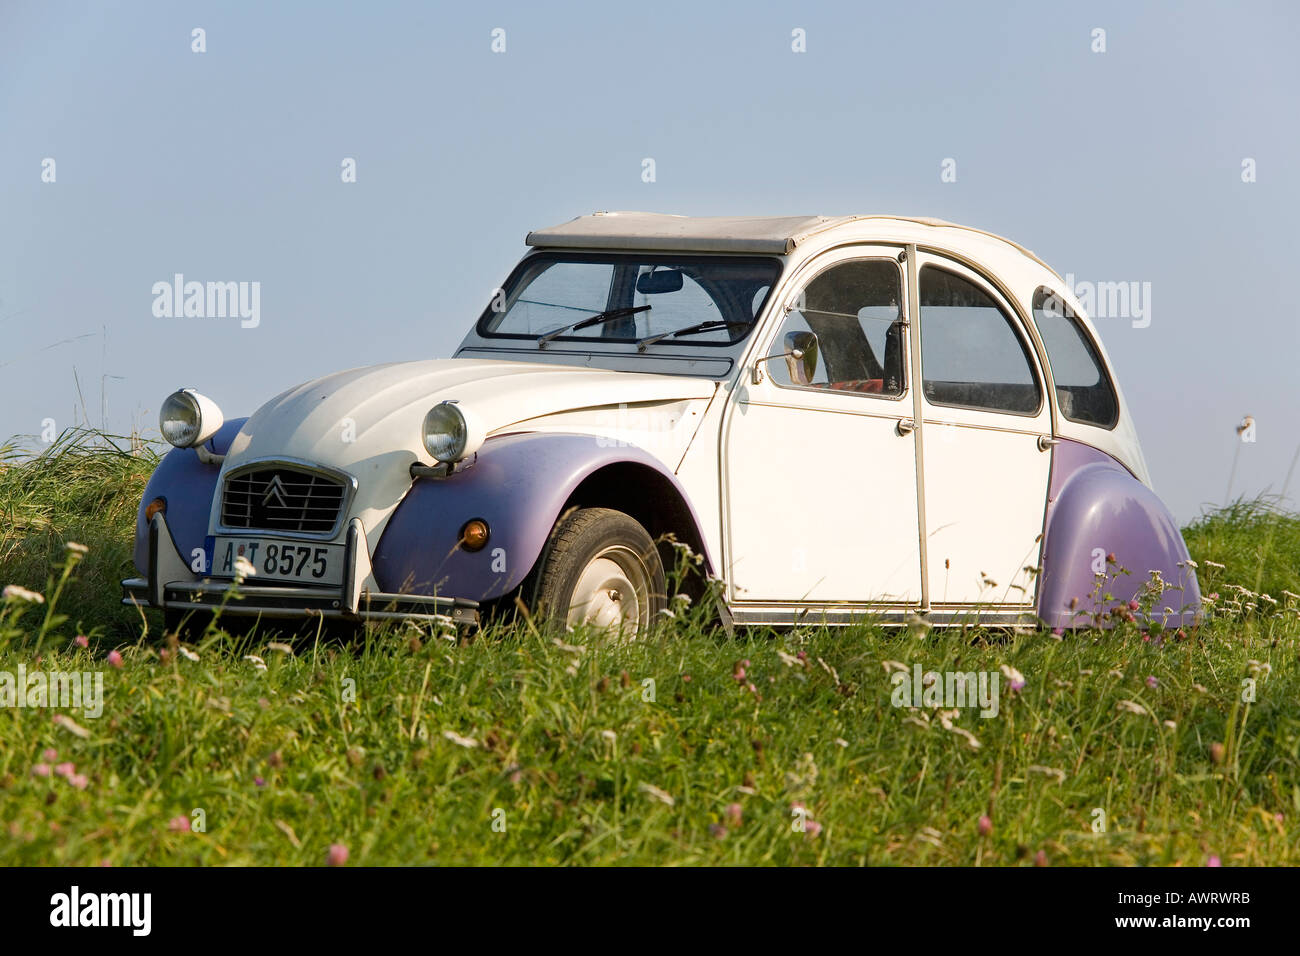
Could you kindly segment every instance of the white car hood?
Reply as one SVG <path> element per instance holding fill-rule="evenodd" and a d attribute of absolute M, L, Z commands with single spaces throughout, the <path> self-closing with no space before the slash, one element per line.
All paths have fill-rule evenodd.
<path fill-rule="evenodd" d="M 625 372 L 537 363 L 468 359 L 449 359 L 383 364 L 338 372 L 290 389 L 266 403 L 251 416 L 230 445 L 221 473 L 260 459 L 293 459 L 339 469 L 357 478 L 358 489 L 349 514 L 362 519 L 372 549 L 385 522 L 410 487 L 409 467 L 417 461 L 434 464 L 421 444 L 421 426 L 426 413 L 436 403 L 452 398 L 479 416 L 490 436 L 523 422 L 568 411 L 712 397 L 718 384 L 708 379 Z M 220 501 L 214 502 L 209 530 L 217 529 Z"/>

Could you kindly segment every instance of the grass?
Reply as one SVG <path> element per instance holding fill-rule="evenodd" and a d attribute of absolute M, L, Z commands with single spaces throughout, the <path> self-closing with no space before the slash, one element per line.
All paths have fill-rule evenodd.
<path fill-rule="evenodd" d="M 434 627 L 369 630 L 355 642 L 210 632 L 183 647 L 117 604 L 116 580 L 127 572 L 135 505 L 153 461 L 80 436 L 0 471 L 0 584 L 23 585 L 58 601 L 0 603 L 0 670 L 102 671 L 105 701 L 98 720 L 72 709 L 0 708 L 0 864 L 322 864 L 333 846 L 347 847 L 349 864 L 1206 864 L 1300 864 L 1300 686 L 1295 667 L 1300 633 L 1300 518 L 1245 501 L 1199 519 L 1185 533 L 1207 592 L 1220 595 L 1204 627 L 1145 640 L 1135 625 L 1066 635 L 878 629 L 751 631 L 729 638 L 708 626 L 702 609 L 685 607 L 650 641 L 618 644 L 578 632 L 557 641 L 526 626 L 493 627 L 469 639 Z M 998 716 L 893 706 L 890 673 L 919 664 L 924 670 L 997 672 L 1004 680 Z M 41 777 L 37 764 L 76 764 Z M 1254 702 L 1243 702 L 1243 680 L 1255 680 Z M 64 549 L 68 540 L 90 547 L 85 558 Z M 1005 681 L 1018 672 L 1026 683 L 1017 693 Z"/>

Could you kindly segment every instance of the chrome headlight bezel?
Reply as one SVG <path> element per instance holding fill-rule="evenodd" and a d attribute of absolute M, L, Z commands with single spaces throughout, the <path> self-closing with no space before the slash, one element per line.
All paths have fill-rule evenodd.
<path fill-rule="evenodd" d="M 442 464 L 453 464 L 463 460 L 476 452 L 485 438 L 485 432 L 477 417 L 454 400 L 448 400 L 433 406 L 425 416 L 421 429 L 421 443 L 427 453 Z"/>
<path fill-rule="evenodd" d="M 164 439 L 177 448 L 188 448 L 202 445 L 218 431 L 224 422 L 223 415 L 215 402 L 191 388 L 183 388 L 169 395 L 162 404 L 159 415 L 159 427 Z"/>

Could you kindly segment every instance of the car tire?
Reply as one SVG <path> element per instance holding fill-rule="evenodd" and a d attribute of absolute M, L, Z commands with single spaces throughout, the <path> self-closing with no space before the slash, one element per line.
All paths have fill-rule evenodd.
<path fill-rule="evenodd" d="M 522 591 L 535 617 L 561 629 L 585 625 L 627 637 L 645 636 L 666 605 L 666 577 L 661 559 L 652 538 L 638 522 L 622 512 L 605 508 L 582 508 L 569 511 L 555 524 L 536 568 Z"/>

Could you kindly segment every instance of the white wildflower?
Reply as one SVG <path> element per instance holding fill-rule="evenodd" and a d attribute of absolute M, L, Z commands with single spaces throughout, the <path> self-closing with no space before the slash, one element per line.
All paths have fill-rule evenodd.
<path fill-rule="evenodd" d="M 243 555 L 239 555 L 236 559 L 234 565 L 234 579 L 237 584 L 241 584 L 245 579 L 256 575 L 256 567 Z"/>
<path fill-rule="evenodd" d="M 644 782 L 639 785 L 639 790 L 654 799 L 670 807 L 675 805 L 675 800 L 670 794 L 658 787 Z"/>
<path fill-rule="evenodd" d="M 939 848 L 943 848 L 942 834 L 933 828 L 927 826 L 920 829 L 917 833 L 915 838 Z"/>
<path fill-rule="evenodd" d="M 71 718 L 62 714 L 56 714 L 53 719 L 54 723 L 78 737 L 84 739 L 91 737 L 90 731 L 79 725 Z"/>
<path fill-rule="evenodd" d="M 0 594 L 0 597 L 7 601 L 23 601 L 32 603 L 43 604 L 45 600 L 43 595 L 37 592 L 29 590 L 17 585 L 7 585 Z"/>
<path fill-rule="evenodd" d="M 779 659 L 787 666 L 795 667 L 799 667 L 803 664 L 797 657 L 784 652 L 778 649 L 776 653 Z"/>
<path fill-rule="evenodd" d="M 1066 774 L 1064 770 L 1042 765 L 1032 765 L 1027 768 L 1027 772 L 1035 773 L 1054 778 L 1059 783 L 1063 783 L 1066 778 Z"/>
<path fill-rule="evenodd" d="M 949 730 L 965 738 L 972 750 L 976 750 L 980 749 L 982 745 L 978 739 L 969 731 L 954 725 L 948 727 Z"/>

